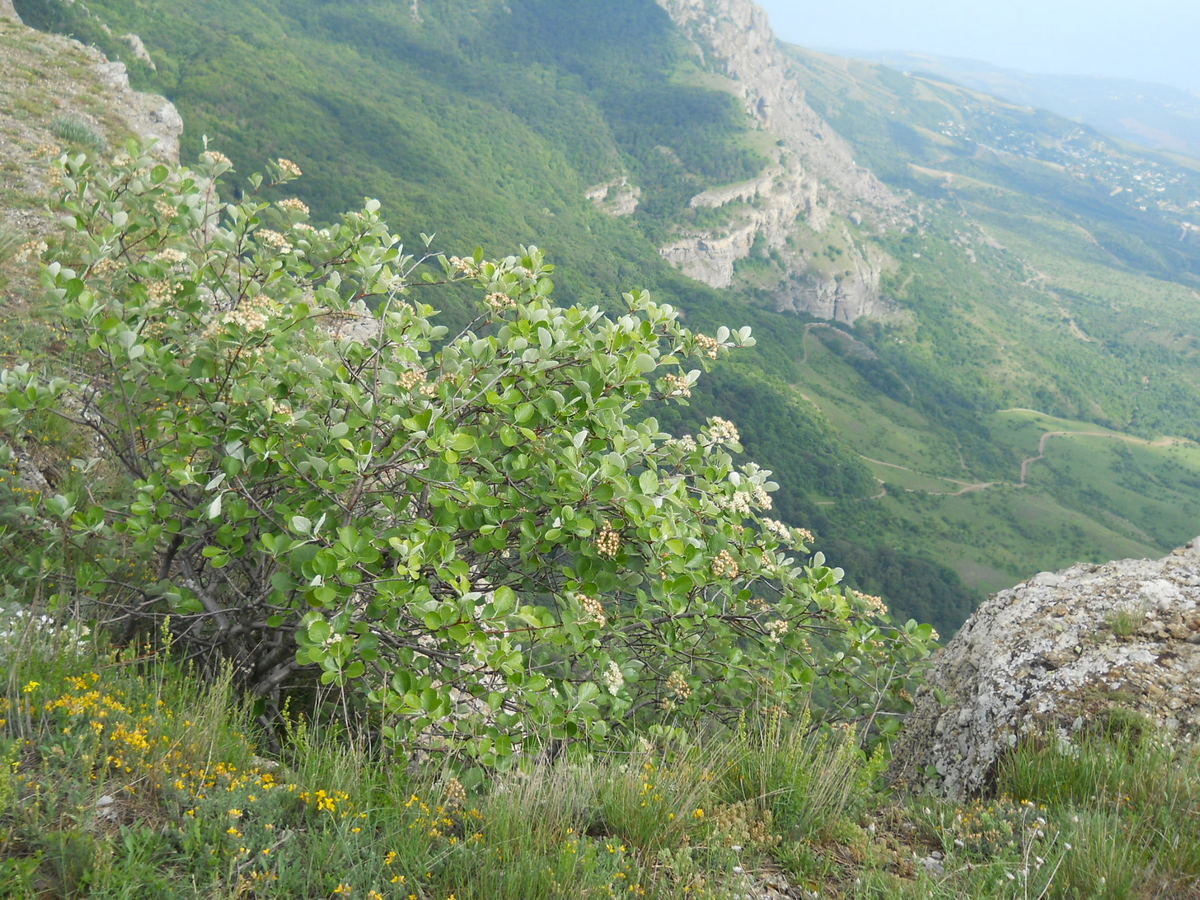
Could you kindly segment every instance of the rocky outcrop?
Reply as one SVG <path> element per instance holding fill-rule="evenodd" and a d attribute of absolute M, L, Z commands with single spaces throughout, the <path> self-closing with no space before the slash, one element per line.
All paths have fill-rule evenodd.
<path fill-rule="evenodd" d="M 130 45 L 134 58 L 146 63 L 151 70 L 157 71 L 157 66 L 153 59 L 146 48 L 140 36 L 134 33 L 127 33 L 121 37 Z"/>
<path fill-rule="evenodd" d="M 989 598 L 937 656 L 895 752 L 894 776 L 914 786 L 927 786 L 955 799 L 986 790 L 1003 755 L 1025 736 L 1041 735 L 1068 745 L 1090 726 L 1101 723 L 1114 707 L 1135 711 L 1182 740 L 1200 736 L 1200 542 L 1200 538 L 1160 560 L 1126 560 L 1097 565 L 1081 564 L 1056 574 L 1044 573 Z"/>
<path fill-rule="evenodd" d="M 585 197 L 593 202 L 599 210 L 609 215 L 620 217 L 631 215 L 637 210 L 641 196 L 641 189 L 629 182 L 627 177 L 623 176 L 613 180 L 593 186 L 585 191 Z"/>
<path fill-rule="evenodd" d="M 113 111 L 120 117 L 129 131 L 135 134 L 145 143 L 154 141 L 156 154 L 170 161 L 177 162 L 179 157 L 179 141 L 184 127 L 182 119 L 175 106 L 163 97 L 133 90 L 130 85 L 125 63 L 107 60 L 95 50 L 96 57 L 96 70 L 101 80 L 111 90 Z"/>
<path fill-rule="evenodd" d="M 897 305 L 880 292 L 881 275 L 893 264 L 888 256 L 869 244 L 855 244 L 843 233 L 846 243 L 852 250 L 845 261 L 845 272 L 829 275 L 808 270 L 794 275 L 776 291 L 776 307 L 783 311 L 803 312 L 824 319 L 852 324 L 861 317 L 877 319 L 889 319 L 899 311 Z"/>
<path fill-rule="evenodd" d="M 706 191 L 693 197 L 690 202 L 691 208 L 718 208 L 735 203 L 747 204 L 730 214 L 729 222 L 718 232 L 710 230 L 687 231 L 676 240 L 659 249 L 662 256 L 691 277 L 715 287 L 729 287 L 733 282 L 736 263 L 750 255 L 751 249 L 760 238 L 771 249 L 784 249 L 798 218 L 816 206 L 815 186 L 792 171 L 774 166 L 757 179 L 723 188 Z"/>
<path fill-rule="evenodd" d="M 177 162 L 183 124 L 175 108 L 163 98 L 131 90 L 123 65 L 110 62 L 96 50 L 64 37 L 42 33 L 23 25 L 6 0 L 0 0 L 0 95 L 9 101 L 0 108 L 0 168 L 5 199 L 0 206 L 0 232 L 13 233 L 21 244 L 33 246 L 53 229 L 53 220 L 46 207 L 48 186 L 54 176 L 50 163 L 64 148 L 64 125 L 82 125 L 96 135 L 94 150 L 107 144 L 114 152 L 133 134 L 143 141 L 156 140 L 160 156 Z M 9 289 L 0 298 L 0 304 L 8 305 L 24 295 L 36 280 L 31 254 L 23 251 L 4 260 Z"/>
<path fill-rule="evenodd" d="M 899 209 L 899 200 L 870 171 L 855 164 L 850 146 L 807 104 L 802 87 L 793 74 L 793 66 L 778 45 L 765 12 L 750 0 L 657 0 L 692 42 L 711 69 L 729 77 L 750 115 L 798 156 L 804 168 L 844 200 L 882 215 Z"/>
<path fill-rule="evenodd" d="M 710 69 L 726 78 L 730 90 L 738 96 L 752 120 L 776 139 L 781 150 L 773 166 L 751 182 L 703 191 L 692 199 L 691 206 L 716 208 L 747 203 L 750 208 L 734 208 L 722 228 L 688 230 L 659 250 L 663 256 L 690 276 L 719 288 L 733 284 L 735 263 L 748 257 L 757 244 L 777 253 L 783 262 L 778 307 L 851 322 L 862 315 L 877 315 L 887 309 L 879 294 L 880 252 L 862 248 L 860 240 L 845 242 L 846 264 L 833 276 L 788 248 L 797 222 L 817 234 L 846 220 L 878 229 L 906 221 L 900 202 L 871 172 L 855 164 L 850 146 L 808 105 L 789 59 L 778 45 L 764 12 L 749 0 L 658 0 Z"/>

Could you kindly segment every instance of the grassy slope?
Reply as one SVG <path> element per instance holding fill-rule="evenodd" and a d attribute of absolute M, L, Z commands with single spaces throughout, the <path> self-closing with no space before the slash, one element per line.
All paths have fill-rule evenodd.
<path fill-rule="evenodd" d="M 872 474 L 886 483 L 887 495 L 870 502 L 827 507 L 853 533 L 880 526 L 947 561 L 969 582 L 995 589 L 1038 569 L 1059 567 L 1066 559 L 1143 555 L 1183 542 L 1195 531 L 1196 445 L 1153 446 L 1123 438 L 1153 439 L 1164 434 L 1198 438 L 1196 251 L 1158 211 L 1134 212 L 1099 177 L 1077 177 L 1038 156 L 1064 147 L 1070 123 L 1007 106 L 964 90 L 855 63 L 800 53 L 811 102 L 850 138 L 863 158 L 893 184 L 909 188 L 924 205 L 924 236 L 904 236 L 892 248 L 903 264 L 888 287 L 911 314 L 907 321 L 858 329 L 880 358 L 856 379 L 843 378 L 832 351 L 809 337 L 804 387 L 853 447 L 872 460 Z M 981 124 L 998 122 L 1029 137 L 1023 152 L 994 153 L 944 131 L 985 135 Z M 1108 143 L 1098 158 L 1116 167 L 1170 169 L 1163 159 Z M 1039 435 L 1060 430 L 1103 432 L 1108 436 L 1054 439 L 1021 486 L 1021 461 L 1036 454 Z M 1019 414 L 1021 407 L 1036 407 L 1054 415 Z M 1016 418 L 1028 425 L 1021 436 L 1011 426 Z M 946 426 L 958 417 L 957 443 Z M 1184 183 L 1195 173 L 1178 169 Z"/>
<path fill-rule="evenodd" d="M 443 760 L 405 767 L 377 748 L 353 741 L 334 721 L 309 722 L 295 709 L 281 748 L 253 722 L 253 710 L 230 690 L 228 676 L 205 681 L 181 671 L 150 647 L 113 648 L 6 614 L 0 621 L 0 655 L 7 673 L 0 704 L 0 895 L 37 896 L 267 898 L 335 896 L 476 900 L 628 896 L 726 898 L 781 882 L 824 895 L 871 897 L 1189 896 L 1200 881 L 1200 776 L 1195 755 L 1155 741 L 1136 720 L 1118 716 L 1081 741 L 1077 754 L 1029 747 L 1016 753 L 1000 771 L 997 796 L 958 805 L 879 789 L 872 780 L 880 759 L 866 760 L 849 732 L 806 733 L 803 719 L 747 724 L 734 733 L 695 732 L 690 740 L 550 763 L 526 759 L 515 771 L 474 780 Z"/>

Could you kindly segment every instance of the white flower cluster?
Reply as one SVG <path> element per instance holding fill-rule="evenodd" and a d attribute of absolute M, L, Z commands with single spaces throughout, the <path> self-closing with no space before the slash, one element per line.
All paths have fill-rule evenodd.
<path fill-rule="evenodd" d="M 709 436 L 714 443 L 723 444 L 739 443 L 740 439 L 739 431 L 733 423 L 723 418 L 714 416 L 709 421 Z"/>
<path fill-rule="evenodd" d="M 606 687 L 610 694 L 617 695 L 624 683 L 624 678 L 620 668 L 615 661 L 610 661 L 603 677 Z"/>
<path fill-rule="evenodd" d="M 284 253 L 289 253 L 293 251 L 293 246 L 286 236 L 279 232 L 271 229 L 262 228 L 258 230 L 257 234 L 262 243 L 272 247 Z"/>
<path fill-rule="evenodd" d="M 36 615 L 24 607 L 11 607 L 0 611 L 0 658 L 5 655 L 6 650 L 15 649 L 28 643 L 31 637 L 40 636 L 48 637 L 63 636 L 67 638 L 66 648 L 81 649 L 90 646 L 91 629 L 87 625 L 77 622 L 61 625 L 52 617 L 42 614 Z"/>
<path fill-rule="evenodd" d="M 666 687 L 678 698 L 682 700 L 688 699 L 692 692 L 692 688 L 686 678 L 680 670 L 674 670 L 666 681 Z"/>
<path fill-rule="evenodd" d="M 164 264 L 174 271 L 180 271 L 185 268 L 188 261 L 188 257 L 186 253 L 175 248 L 166 248 L 158 252 L 154 257 L 154 261 Z"/>
<path fill-rule="evenodd" d="M 449 258 L 450 266 L 457 271 L 465 276 L 472 277 L 479 275 L 480 271 L 478 265 L 472 259 L 453 256 Z"/>
<path fill-rule="evenodd" d="M 278 312 L 278 304 L 269 298 L 262 295 L 242 302 L 236 309 L 228 311 L 209 324 L 204 333 L 207 338 L 219 331 L 222 324 L 235 324 L 248 332 L 260 331 L 265 328 L 270 316 Z"/>
<path fill-rule="evenodd" d="M 787 525 L 780 521 L 770 518 L 764 518 L 762 522 L 764 529 L 770 534 L 782 542 L 788 542 L 792 540 L 792 531 Z"/>
<path fill-rule="evenodd" d="M 41 240 L 35 240 L 24 243 L 20 246 L 15 257 L 16 261 L 22 261 L 39 258 L 48 251 L 48 246 L 46 242 Z"/>
<path fill-rule="evenodd" d="M 715 339 L 707 335 L 696 333 L 695 340 L 701 352 L 708 356 L 711 359 L 717 359 L 721 349 L 721 344 Z"/>
<path fill-rule="evenodd" d="M 154 305 L 163 305 L 169 303 L 175 294 L 183 289 L 182 285 L 173 285 L 169 279 L 149 281 L 146 285 L 148 298 Z"/>
<path fill-rule="evenodd" d="M 201 155 L 201 159 L 205 162 L 214 167 L 221 166 L 231 167 L 232 164 L 229 158 L 219 151 L 211 150 L 206 150 Z"/>
<path fill-rule="evenodd" d="M 690 435 L 685 435 L 679 438 L 673 438 L 665 442 L 670 446 L 676 447 L 686 453 L 691 453 L 697 449 L 697 443 L 694 437 Z"/>
<path fill-rule="evenodd" d="M 620 546 L 620 536 L 607 522 L 596 537 L 595 542 L 597 552 L 600 556 L 608 558 L 614 558 L 618 553 Z"/>
<path fill-rule="evenodd" d="M 721 550 L 719 554 L 715 557 L 712 563 L 712 571 L 714 576 L 718 578 L 727 578 L 732 579 L 737 578 L 740 570 L 737 562 L 727 550 Z"/>
<path fill-rule="evenodd" d="M 724 505 L 731 512 L 740 516 L 748 516 L 751 512 L 751 494 L 745 491 L 735 491 L 733 495 L 727 499 Z"/>
<path fill-rule="evenodd" d="M 690 398 L 692 394 L 690 381 L 687 375 L 680 375 L 671 373 L 663 376 L 668 388 L 667 393 L 672 396 L 679 396 L 685 398 Z"/>
<path fill-rule="evenodd" d="M 607 617 L 602 603 L 598 600 L 585 594 L 577 593 L 575 597 L 582 610 L 580 621 L 586 623 L 594 622 L 603 628 L 607 623 Z"/>
<path fill-rule="evenodd" d="M 412 390 L 424 383 L 426 376 L 423 370 L 415 369 L 408 369 L 399 376 L 397 380 L 401 388 L 408 390 Z"/>
<path fill-rule="evenodd" d="M 286 212 L 293 213 L 304 216 L 309 215 L 310 211 L 308 206 L 298 198 L 293 197 L 278 201 L 277 206 Z"/>
<path fill-rule="evenodd" d="M 500 312 L 515 307 L 515 301 L 508 294 L 501 292 L 492 292 L 486 295 L 485 300 L 491 309 L 496 312 Z"/>
<path fill-rule="evenodd" d="M 855 590 L 851 590 L 851 594 L 868 613 L 878 616 L 884 616 L 888 614 L 889 610 L 882 598 L 878 596 Z"/>

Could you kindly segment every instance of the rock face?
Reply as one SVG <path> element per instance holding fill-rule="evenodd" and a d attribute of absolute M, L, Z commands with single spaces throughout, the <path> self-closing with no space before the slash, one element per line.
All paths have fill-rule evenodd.
<path fill-rule="evenodd" d="M 592 201 L 601 211 L 613 216 L 620 217 L 631 215 L 637 210 L 641 196 L 641 189 L 629 182 L 625 175 L 614 180 L 596 185 L 588 189 L 585 193 L 586 198 Z"/>
<path fill-rule="evenodd" d="M 1037 734 L 1068 742 L 1113 707 L 1135 710 L 1184 740 L 1200 736 L 1200 542 L 1199 538 L 1160 560 L 1123 560 L 1100 565 L 1080 564 L 1056 574 L 1044 573 L 989 598 L 937 656 L 896 750 L 893 775 L 914 786 L 928 787 L 955 798 L 986 790 L 1000 759 L 1022 736 Z"/>
<path fill-rule="evenodd" d="M 691 277 L 715 287 L 729 287 L 733 282 L 736 263 L 750 255 L 751 249 L 760 237 L 773 249 L 784 247 L 799 217 L 815 205 L 815 185 L 804 181 L 797 172 L 774 166 L 757 178 L 747 182 L 703 192 L 691 198 L 689 205 L 695 208 L 718 208 L 737 202 L 751 205 L 740 208 L 720 234 L 704 231 L 689 233 L 661 248 L 660 254 Z"/>
<path fill-rule="evenodd" d="M 12 0 L 0 0 L 0 18 L 6 18 L 13 19 L 20 22 L 20 18 L 15 9 Z"/>
<path fill-rule="evenodd" d="M 812 176 L 828 184 L 839 196 L 880 213 L 897 209 L 900 201 L 871 172 L 855 164 L 850 146 L 807 104 L 802 87 L 792 74 L 792 65 L 778 44 L 764 11 L 750 0 L 657 0 L 694 44 L 710 68 L 731 78 L 749 114 L 796 153 Z"/>
<path fill-rule="evenodd" d="M 96 51 L 92 51 L 97 55 L 96 70 L 101 79 L 111 91 L 114 110 L 124 121 L 129 130 L 140 137 L 143 142 L 156 141 L 155 152 L 165 159 L 177 162 L 179 155 L 179 140 L 184 128 L 182 118 L 173 104 L 161 96 L 136 91 L 131 88 L 125 64 L 117 61 L 108 61 Z"/>
<path fill-rule="evenodd" d="M 797 228 L 819 236 L 850 221 L 878 229 L 906 221 L 900 202 L 872 173 L 856 164 L 850 146 L 808 105 L 787 55 L 780 49 L 764 12 L 750 0 L 657 0 L 692 43 L 708 69 L 724 76 L 754 122 L 779 142 L 778 158 L 760 177 L 747 183 L 702 192 L 692 199 L 691 205 L 717 208 L 736 204 L 725 228 L 689 231 L 660 249 L 663 256 L 692 277 L 720 288 L 733 283 L 735 263 L 748 257 L 756 243 L 778 253 L 785 267 L 776 295 L 779 307 L 851 322 L 861 315 L 877 315 L 888 310 L 878 294 L 883 255 L 852 239 L 843 244 L 847 257 L 837 273 L 824 272 L 793 245 Z"/>

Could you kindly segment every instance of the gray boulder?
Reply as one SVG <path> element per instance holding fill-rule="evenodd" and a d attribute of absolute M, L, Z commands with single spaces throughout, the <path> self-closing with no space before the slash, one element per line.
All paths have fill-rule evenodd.
<path fill-rule="evenodd" d="M 1163 558 L 1077 565 L 1058 573 L 1043 573 L 988 598 L 936 657 L 896 746 L 891 775 L 913 787 L 930 789 L 956 799 L 987 790 L 1003 755 L 1027 735 L 1042 735 L 1068 744 L 1091 724 L 1101 722 L 1114 706 L 1135 711 L 1183 741 L 1200 734 L 1200 542 L 1199 538 Z"/>

